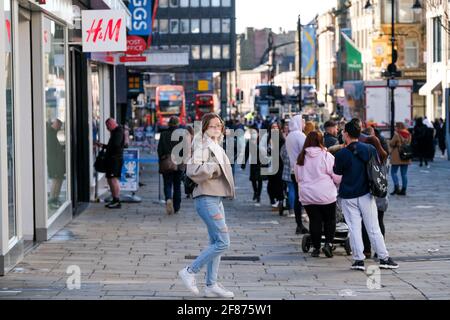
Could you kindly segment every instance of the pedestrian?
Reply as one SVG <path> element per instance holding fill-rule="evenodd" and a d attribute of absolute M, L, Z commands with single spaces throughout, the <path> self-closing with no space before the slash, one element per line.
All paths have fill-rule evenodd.
<path fill-rule="evenodd" d="M 437 135 L 438 144 L 442 154 L 442 158 L 443 157 L 445 156 L 446 146 L 446 125 L 443 119 L 441 118 L 437 120 L 436 137 Z"/>
<path fill-rule="evenodd" d="M 284 185 L 283 187 L 287 192 L 287 208 L 289 212 L 287 216 L 291 218 L 295 217 L 295 201 L 296 197 L 295 193 L 296 187 L 295 189 L 294 183 L 291 178 L 291 172 L 294 172 L 291 168 L 290 161 L 286 146 L 286 142 L 281 148 L 280 152 L 281 158 L 283 162 L 283 172 L 282 177 Z M 286 139 L 287 137 L 289 135 L 286 135 Z"/>
<path fill-rule="evenodd" d="M 411 160 L 405 160 L 401 159 L 400 154 L 400 149 L 403 145 L 407 145 L 411 144 L 411 135 L 403 123 L 397 121 L 396 127 L 396 131 L 393 138 L 389 143 L 391 148 L 391 174 L 394 185 L 394 189 L 391 195 L 400 195 L 405 196 L 407 191 L 408 181 L 407 174 L 409 165 L 411 165 Z M 400 169 L 402 184 L 401 189 L 399 181 L 397 174 Z"/>
<path fill-rule="evenodd" d="M 120 195 L 120 183 L 119 181 L 121 176 L 123 163 L 123 152 L 125 144 L 125 136 L 123 127 L 119 125 L 114 118 L 108 118 L 105 122 L 108 131 L 110 131 L 110 138 L 107 145 L 102 144 L 97 142 L 95 145 L 106 148 L 106 178 L 112 194 L 112 201 L 104 206 L 110 209 L 117 209 L 121 208 Z"/>
<path fill-rule="evenodd" d="M 332 242 L 334 238 L 336 227 L 336 214 L 337 186 L 341 180 L 341 176 L 334 174 L 333 169 L 335 158 L 326 150 L 322 133 L 317 131 L 312 131 L 307 137 L 303 149 L 298 158 L 297 164 L 295 168 L 295 173 L 299 188 L 299 198 L 309 217 L 310 225 L 310 233 L 314 249 L 311 255 L 313 257 L 319 257 L 321 244 L 322 232 L 325 237 L 325 243 L 322 249 L 323 253 L 329 258 L 333 257 L 332 248 Z"/>
<path fill-rule="evenodd" d="M 315 127 L 314 122 L 310 121 L 307 121 L 305 124 L 304 133 L 306 137 L 310 132 L 315 131 Z"/>
<path fill-rule="evenodd" d="M 247 141 L 245 149 L 245 155 L 244 162 L 241 166 L 242 170 L 245 170 L 247 161 L 250 165 L 250 173 L 249 180 L 251 181 L 253 190 L 253 201 L 255 201 L 255 206 L 260 207 L 262 189 L 263 187 L 263 178 L 261 174 L 260 146 L 259 130 L 255 124 L 250 129 L 250 137 L 249 141 Z"/>
<path fill-rule="evenodd" d="M 183 170 L 176 163 L 173 159 L 179 155 L 172 154 L 173 149 L 181 142 L 181 138 L 176 141 L 172 141 L 173 134 L 179 127 L 179 118 L 173 115 L 168 122 L 168 129 L 161 133 L 157 149 L 160 166 L 160 172 L 163 177 L 164 192 L 166 204 L 166 213 L 169 215 L 178 213 L 181 207 L 181 186 Z M 175 165 L 170 168 L 163 168 L 162 163 L 165 161 L 169 161 L 169 159 L 173 161 Z"/>
<path fill-rule="evenodd" d="M 399 266 L 389 256 L 380 228 L 377 217 L 377 209 L 375 199 L 370 192 L 369 182 L 366 168 L 371 157 L 377 157 L 376 149 L 371 145 L 359 142 L 361 131 L 360 125 L 355 121 L 351 121 L 345 125 L 343 137 L 347 146 L 336 153 L 335 160 L 334 173 L 338 175 L 342 175 L 342 180 L 339 189 L 339 194 L 340 202 L 346 222 L 349 228 L 350 240 L 354 262 L 351 268 L 354 270 L 365 270 L 364 263 L 365 256 L 362 236 L 362 220 L 366 227 L 370 241 L 373 245 L 380 260 L 380 268 L 389 269 L 395 269 Z"/>
<path fill-rule="evenodd" d="M 331 120 L 325 122 L 324 127 L 325 131 L 324 138 L 324 143 L 326 148 L 329 148 L 338 144 L 338 127 L 337 123 Z"/>
<path fill-rule="evenodd" d="M 220 144 L 224 133 L 224 122 L 217 114 L 209 113 L 202 117 L 202 134 L 194 137 L 193 155 L 187 165 L 187 176 L 197 184 L 193 192 L 193 196 L 198 214 L 205 224 L 208 230 L 210 245 L 188 266 L 179 271 L 179 275 L 186 287 L 193 293 L 199 295 L 195 277 L 203 267 L 207 265 L 205 297 L 231 298 L 235 297 L 233 293 L 222 286 L 217 280 L 221 256 L 230 246 L 229 230 L 226 223 L 224 207 L 222 202 L 223 198 L 234 198 L 235 190 L 230 161 Z"/>
<path fill-rule="evenodd" d="M 289 133 L 288 137 L 286 141 L 286 148 L 290 159 L 291 169 L 294 170 L 298 157 L 301 152 L 303 148 L 306 137 L 303 131 L 303 120 L 302 115 L 295 115 L 289 123 Z M 302 208 L 301 204 L 299 200 L 298 191 L 298 186 L 294 172 L 292 170 L 291 175 L 291 181 L 293 182 L 295 189 L 295 208 L 294 208 L 296 220 L 297 227 L 296 228 L 296 234 L 304 234 L 308 233 L 308 229 L 303 225 L 302 216 Z"/>
<path fill-rule="evenodd" d="M 430 137 L 429 130 L 433 130 L 427 127 L 423 122 L 423 118 L 419 117 L 416 121 L 413 131 L 413 148 L 415 153 L 419 159 L 419 166 L 422 167 L 424 163 L 427 168 L 430 168 L 428 161 L 429 149 L 432 148 L 433 141 Z"/>
<path fill-rule="evenodd" d="M 63 125 L 62 121 L 58 119 L 54 119 L 48 126 L 47 131 L 47 166 L 48 176 L 51 181 L 51 187 L 48 202 L 49 208 L 56 211 L 62 204 L 60 200 L 60 195 L 63 182 L 65 178 L 66 170 L 66 166 L 65 151 L 63 146 L 58 139 L 57 136 Z"/>
<path fill-rule="evenodd" d="M 267 188 L 270 201 L 272 208 L 274 211 L 278 210 L 282 216 L 283 212 L 283 204 L 284 200 L 283 183 L 282 175 L 283 173 L 283 162 L 281 158 L 280 152 L 280 148 L 286 143 L 280 129 L 280 126 L 278 122 L 273 122 L 270 126 L 270 128 L 267 134 L 267 138 L 268 154 L 271 158 L 271 165 L 268 169 L 270 173 L 268 176 L 268 183 Z M 278 157 L 277 162 L 279 167 L 277 168 L 273 166 L 274 162 L 274 157 Z M 274 147 L 278 144 L 277 148 Z M 275 139 L 277 139 L 277 144 L 275 140 Z"/>

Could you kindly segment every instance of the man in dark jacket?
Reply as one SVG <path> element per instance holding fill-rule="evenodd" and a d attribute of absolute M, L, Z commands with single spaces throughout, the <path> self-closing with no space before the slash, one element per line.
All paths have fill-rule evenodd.
<path fill-rule="evenodd" d="M 335 159 L 334 173 L 338 175 L 342 175 L 342 180 L 339 190 L 339 196 L 341 205 L 345 218 L 350 230 L 350 240 L 354 262 L 351 269 L 365 271 L 364 262 L 365 256 L 363 253 L 364 248 L 361 231 L 362 227 L 362 220 L 364 221 L 370 240 L 373 244 L 377 254 L 380 259 L 380 268 L 389 269 L 395 269 L 399 266 L 390 257 L 385 245 L 384 239 L 379 226 L 375 198 L 370 194 L 370 190 L 366 167 L 371 157 L 377 155 L 376 149 L 371 145 L 359 142 L 361 134 L 361 128 L 357 121 L 351 121 L 345 125 L 343 136 L 345 141 L 346 147 L 337 152 Z"/>
<path fill-rule="evenodd" d="M 161 172 L 163 176 L 165 200 L 166 200 L 166 212 L 169 216 L 174 213 L 176 214 L 179 212 L 181 205 L 181 189 L 182 171 L 177 168 L 177 170 L 168 172 Z M 181 141 L 172 141 L 172 135 L 175 130 L 179 128 L 179 119 L 174 116 L 169 119 L 169 129 L 161 133 L 160 139 L 158 145 L 158 157 L 160 161 L 166 157 L 170 157 L 175 146 L 177 146 Z"/>
<path fill-rule="evenodd" d="M 106 168 L 106 178 L 112 194 L 112 201 L 105 206 L 106 208 L 115 209 L 121 208 L 120 197 L 120 185 L 119 180 L 121 176 L 123 163 L 123 151 L 125 142 L 124 135 L 124 129 L 120 125 L 119 126 L 114 118 L 108 118 L 105 123 L 108 131 L 110 131 L 110 138 L 107 145 L 97 143 L 98 146 L 106 147 L 106 157 L 107 161 Z"/>
<path fill-rule="evenodd" d="M 325 122 L 324 127 L 325 131 L 324 138 L 325 148 L 329 148 L 337 144 L 338 144 L 338 137 L 337 139 L 338 133 L 338 128 L 337 123 L 333 122 L 335 121 L 330 120 L 330 121 Z"/>

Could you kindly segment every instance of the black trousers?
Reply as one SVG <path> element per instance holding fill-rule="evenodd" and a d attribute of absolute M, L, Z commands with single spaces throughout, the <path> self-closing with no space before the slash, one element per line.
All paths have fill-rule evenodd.
<path fill-rule="evenodd" d="M 294 183 L 295 193 L 295 204 L 294 208 L 296 223 L 298 228 L 302 228 L 303 227 L 301 215 L 302 211 L 302 206 L 299 200 L 299 195 L 298 184 L 297 182 L 294 174 L 292 174 L 291 177 L 292 182 Z"/>
<path fill-rule="evenodd" d="M 261 193 L 263 188 L 263 180 L 261 179 L 257 180 L 251 180 L 254 193 L 256 196 L 258 201 L 260 201 L 261 197 Z"/>
<path fill-rule="evenodd" d="M 362 235 L 364 247 L 364 252 L 368 252 L 367 253 L 371 252 L 371 245 L 370 240 L 368 234 L 364 225 L 364 223 L 362 223 Z M 378 220 L 379 224 L 383 237 L 385 236 L 385 228 L 383 218 L 384 220 L 384 211 L 378 211 Z"/>
<path fill-rule="evenodd" d="M 305 208 L 308 214 L 310 222 L 310 233 L 312 241 L 313 247 L 316 249 L 320 249 L 321 245 L 322 231 L 325 236 L 325 243 L 332 243 L 335 235 L 336 225 L 336 202 L 326 205 L 305 205 Z"/>

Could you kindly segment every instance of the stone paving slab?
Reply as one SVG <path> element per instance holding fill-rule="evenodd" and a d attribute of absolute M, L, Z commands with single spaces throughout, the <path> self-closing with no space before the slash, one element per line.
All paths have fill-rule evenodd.
<path fill-rule="evenodd" d="M 231 247 L 225 257 L 241 258 L 258 257 L 258 261 L 223 260 L 219 274 L 220 281 L 236 293 L 236 299 L 361 300 L 450 299 L 450 163 L 438 158 L 428 170 L 420 169 L 415 162 L 409 169 L 409 188 L 407 197 L 392 197 L 385 218 L 387 247 L 392 257 L 398 257 L 400 269 L 393 271 L 381 271 L 381 289 L 371 290 L 367 285 L 369 278 L 368 274 L 349 270 L 351 259 L 342 248 L 337 248 L 334 259 L 312 258 L 301 250 L 301 236 L 295 235 L 295 219 L 280 216 L 270 208 L 265 185 L 262 206 L 257 209 L 250 200 L 252 191 L 247 172 L 237 171 L 237 200 L 224 202 L 231 240 Z M 9 273 L 0 279 L 0 299 L 55 299 L 59 300 L 114 299 L 146 300 L 151 299 L 177 299 L 190 300 L 203 299 L 189 294 L 177 277 L 177 271 L 190 262 L 189 256 L 198 256 L 208 243 L 206 228 L 195 212 L 193 201 L 184 199 L 179 215 L 166 216 L 164 205 L 158 203 L 158 175 L 154 166 L 147 165 L 141 178 L 146 185 L 137 192 L 144 200 L 142 204 L 124 204 L 121 210 L 107 211 L 101 203 L 94 203 L 52 239 L 37 246 Z M 67 289 L 67 267 L 77 265 L 81 270 L 81 290 Z M 199 287 L 204 287 L 204 271 L 198 277 Z M 377 265 L 376 261 L 368 260 L 366 266 Z"/>

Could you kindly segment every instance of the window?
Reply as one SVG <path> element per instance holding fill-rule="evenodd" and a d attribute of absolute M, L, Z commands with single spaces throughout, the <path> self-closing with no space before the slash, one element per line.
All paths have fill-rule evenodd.
<path fill-rule="evenodd" d="M 221 45 L 213 45 L 212 48 L 212 58 L 215 59 L 221 59 Z"/>
<path fill-rule="evenodd" d="M 191 22 L 191 33 L 196 34 L 200 33 L 200 20 L 198 19 L 192 19 Z"/>
<path fill-rule="evenodd" d="M 202 59 L 206 60 L 211 58 L 211 49 L 210 45 L 202 45 Z"/>
<path fill-rule="evenodd" d="M 180 0 L 180 7 L 187 8 L 185 7 L 189 7 L 189 0 Z"/>
<path fill-rule="evenodd" d="M 225 7 L 231 7 L 231 0 L 222 0 L 222 6 Z"/>
<path fill-rule="evenodd" d="M 191 58 L 195 60 L 199 60 L 200 58 L 200 46 L 198 45 L 192 45 L 191 48 Z"/>
<path fill-rule="evenodd" d="M 177 8 L 179 5 L 179 0 L 170 0 L 170 7 L 175 8 Z"/>
<path fill-rule="evenodd" d="M 417 40 L 411 39 L 409 39 L 405 41 L 405 66 L 408 68 L 417 68 L 419 65 L 419 45 Z"/>
<path fill-rule="evenodd" d="M 6 62 L 3 76 L 5 81 L 5 94 L 6 100 L 2 104 L 6 101 L 6 113 L 7 117 L 6 122 L 6 127 L 7 137 L 6 141 L 7 145 L 7 170 L 8 182 L 7 186 L 8 202 L 8 220 L 9 224 L 8 229 L 8 239 L 10 239 L 17 235 L 16 228 L 16 218 L 15 173 L 15 150 L 14 119 L 13 78 L 13 44 L 11 40 L 13 32 L 13 26 L 11 23 L 11 0 L 5 0 L 3 6 L 5 14 L 6 25 L 9 26 L 9 38 L 6 29 L 4 29 L 5 46 L 5 52 Z"/>
<path fill-rule="evenodd" d="M 219 0 L 211 0 L 211 6 L 214 7 L 220 7 L 220 5 L 221 1 Z"/>
<path fill-rule="evenodd" d="M 222 33 L 230 33 L 231 31 L 231 24 L 230 19 L 222 19 Z"/>
<path fill-rule="evenodd" d="M 222 48 L 222 59 L 230 59 L 230 45 L 223 45 Z"/>
<path fill-rule="evenodd" d="M 159 7 L 162 8 L 167 8 L 168 6 L 168 0 L 159 0 Z"/>
<path fill-rule="evenodd" d="M 211 30 L 212 28 L 212 33 L 220 33 L 221 31 L 221 20 L 219 19 L 211 19 L 211 23 L 212 25 Z"/>
<path fill-rule="evenodd" d="M 201 7 L 209 7 L 210 5 L 210 0 L 201 0 Z"/>
<path fill-rule="evenodd" d="M 442 60 L 442 35 L 441 18 L 437 17 L 433 19 L 433 62 L 441 62 Z"/>
<path fill-rule="evenodd" d="M 173 34 L 178 34 L 179 32 L 179 23 L 178 19 L 171 19 L 170 22 L 170 33 Z"/>
<path fill-rule="evenodd" d="M 202 33 L 210 33 L 210 19 L 201 19 L 201 28 Z"/>
<path fill-rule="evenodd" d="M 47 172 L 47 183 L 48 189 L 47 210 L 48 218 L 54 215 L 68 199 L 68 188 L 66 177 L 66 147 L 67 143 L 66 128 L 66 117 L 67 111 L 65 74 L 66 76 L 65 31 L 64 27 L 44 17 L 44 32 L 48 32 L 50 44 L 44 53 L 44 79 L 46 84 L 45 97 L 46 140 Z"/>
<path fill-rule="evenodd" d="M 399 2 L 398 15 L 398 21 L 401 23 L 412 23 L 414 20 L 414 12 L 412 9 L 412 1 L 410 0 L 400 0 Z"/>
<path fill-rule="evenodd" d="M 189 19 L 180 19 L 180 33 L 185 34 L 189 33 Z"/>
<path fill-rule="evenodd" d="M 392 17 L 392 0 L 384 0 L 384 23 L 391 23 Z"/>
<path fill-rule="evenodd" d="M 167 34 L 168 32 L 168 20 L 166 19 L 160 19 L 159 22 L 159 32 L 162 34 Z"/>
<path fill-rule="evenodd" d="M 199 0 L 190 0 L 190 6 L 193 7 L 199 7 Z"/>

